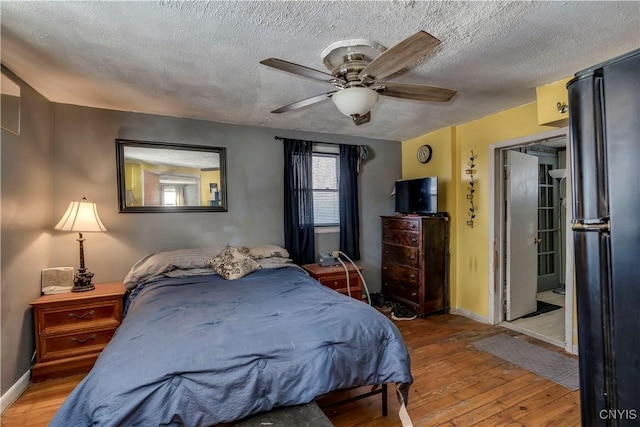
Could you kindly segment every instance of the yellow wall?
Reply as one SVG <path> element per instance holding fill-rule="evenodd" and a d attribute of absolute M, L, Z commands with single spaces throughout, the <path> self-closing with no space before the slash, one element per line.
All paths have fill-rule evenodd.
<path fill-rule="evenodd" d="M 438 210 L 442 212 L 448 212 L 452 219 L 457 212 L 456 203 L 456 182 L 453 178 L 455 174 L 456 167 L 457 149 L 455 143 L 455 127 L 449 127 L 403 142 L 402 147 L 402 179 L 410 179 L 431 176 L 438 176 Z M 456 287 L 452 285 L 457 282 L 457 269 L 456 260 L 454 256 L 456 249 L 456 227 L 450 226 L 450 237 L 450 305 L 455 308 L 456 294 Z M 417 151 L 420 146 L 428 143 L 432 148 L 432 157 L 429 163 L 424 164 L 417 161 Z"/>
<path fill-rule="evenodd" d="M 214 171 L 201 171 L 201 205 L 205 206 L 209 206 L 209 201 L 211 196 L 209 184 L 212 183 L 218 183 L 218 191 L 222 192 L 221 191 L 221 185 L 220 170 Z"/>
<path fill-rule="evenodd" d="M 488 316 L 489 242 L 489 196 L 493 189 L 489 187 L 489 145 L 503 141 L 547 131 L 553 128 L 537 125 L 537 107 L 535 102 L 457 126 L 441 129 L 402 143 L 402 162 L 403 178 L 439 175 L 439 195 L 440 209 L 448 211 L 451 216 L 451 251 L 450 294 L 452 307 L 466 310 L 482 316 Z M 466 197 L 469 177 L 465 173 L 472 149 L 477 156 L 475 163 L 477 183 L 474 201 L 477 207 L 473 229 L 467 225 L 469 201 Z M 417 146 L 428 142 L 434 150 L 432 161 L 424 166 L 416 160 Z"/>

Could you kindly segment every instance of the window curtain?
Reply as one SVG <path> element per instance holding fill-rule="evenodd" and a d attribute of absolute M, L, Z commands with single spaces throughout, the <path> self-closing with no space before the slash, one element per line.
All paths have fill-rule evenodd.
<path fill-rule="evenodd" d="M 299 264 L 315 263 L 315 242 L 313 208 L 312 155 L 312 142 L 283 138 L 284 148 L 284 220 L 285 246 L 294 262 Z"/>
<path fill-rule="evenodd" d="M 340 250 L 354 260 L 360 260 L 359 240 L 360 238 L 359 208 L 358 203 L 358 173 L 360 157 L 360 146 L 340 144 L 340 151 L 339 207 L 340 223 Z"/>

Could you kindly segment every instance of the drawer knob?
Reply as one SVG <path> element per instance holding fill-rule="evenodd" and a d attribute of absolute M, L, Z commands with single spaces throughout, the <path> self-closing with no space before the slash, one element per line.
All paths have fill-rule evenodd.
<path fill-rule="evenodd" d="M 411 279 L 415 278 L 415 274 L 413 272 L 411 275 L 410 273 L 410 278 L 413 278 Z"/>
<path fill-rule="evenodd" d="M 411 225 L 411 228 L 415 229 L 416 227 L 416 226 L 413 222 Z"/>
<path fill-rule="evenodd" d="M 87 317 L 93 317 L 95 314 L 94 310 L 90 310 L 90 311 L 83 313 L 85 314 L 79 315 L 74 313 L 70 313 L 68 314 L 68 318 L 72 318 L 83 319 Z"/>
<path fill-rule="evenodd" d="M 336 281 L 334 281 L 333 284 L 336 285 L 339 283 Z"/>
<path fill-rule="evenodd" d="M 418 293 L 414 292 L 411 294 L 413 297 L 417 296 L 417 294 Z"/>
<path fill-rule="evenodd" d="M 415 261 L 415 256 L 411 256 L 410 259 L 411 261 Z"/>
<path fill-rule="evenodd" d="M 410 240 L 414 243 L 417 242 L 417 238 L 415 237 L 414 237 Z"/>
<path fill-rule="evenodd" d="M 72 336 L 69 340 L 70 343 L 78 342 L 77 343 L 81 344 L 85 343 L 90 340 L 94 340 L 98 337 L 94 334 L 91 335 L 83 339 L 80 339 L 73 337 Z"/>
<path fill-rule="evenodd" d="M 389 268 L 387 266 L 382 266 L 384 267 L 381 269 L 386 270 Z"/>
<path fill-rule="evenodd" d="M 386 249 L 385 254 L 387 254 L 388 256 L 389 252 L 388 249 L 387 251 Z"/>

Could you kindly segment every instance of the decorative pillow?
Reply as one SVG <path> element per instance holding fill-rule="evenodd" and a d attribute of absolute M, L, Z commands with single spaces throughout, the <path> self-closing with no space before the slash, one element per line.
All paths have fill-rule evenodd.
<path fill-rule="evenodd" d="M 260 268 L 260 265 L 250 257 L 242 253 L 241 248 L 233 247 L 229 247 L 206 263 L 213 268 L 213 270 L 225 279 L 232 280 L 240 278 Z"/>
<path fill-rule="evenodd" d="M 251 246 L 247 247 L 249 256 L 254 259 L 269 258 L 274 257 L 289 258 L 289 254 L 286 249 L 276 245 L 258 245 L 256 246 Z"/>

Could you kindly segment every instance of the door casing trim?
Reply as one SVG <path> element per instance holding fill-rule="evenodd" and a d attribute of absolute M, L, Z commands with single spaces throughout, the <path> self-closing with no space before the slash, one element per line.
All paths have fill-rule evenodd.
<path fill-rule="evenodd" d="M 494 188 L 489 193 L 489 218 L 494 218 L 489 223 L 489 259 L 488 320 L 490 324 L 497 324 L 502 322 L 503 316 L 503 293 L 504 271 L 501 267 L 501 260 L 504 259 L 503 234 L 504 211 L 502 207 L 504 202 L 504 173 L 501 167 L 502 163 L 501 155 L 504 150 L 536 144 L 561 137 L 565 137 L 567 141 L 567 167 L 566 194 L 567 205 L 565 231 L 566 252 L 565 271 L 565 331 L 564 350 L 575 355 L 577 346 L 572 342 L 577 334 L 577 325 L 574 329 L 574 294 L 575 290 L 574 271 L 573 248 L 573 241 L 570 224 L 570 220 L 573 216 L 572 211 L 571 154 L 569 140 L 569 127 L 565 127 L 544 132 L 499 142 L 489 145 L 489 188 Z"/>

